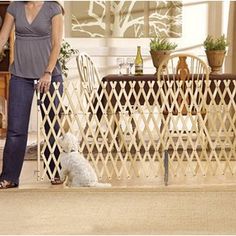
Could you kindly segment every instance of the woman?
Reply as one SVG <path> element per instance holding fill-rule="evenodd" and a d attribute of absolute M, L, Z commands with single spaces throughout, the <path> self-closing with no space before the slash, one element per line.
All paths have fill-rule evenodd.
<path fill-rule="evenodd" d="M 12 188 L 19 186 L 19 178 L 23 163 L 27 141 L 28 127 L 31 107 L 34 91 L 34 81 L 38 80 L 37 90 L 42 94 L 49 91 L 53 94 L 53 89 L 52 82 L 62 82 L 61 70 L 58 59 L 62 37 L 63 27 L 63 9 L 59 3 L 50 1 L 38 1 L 20 2 L 16 1 L 9 4 L 4 22 L 0 34 L 0 51 L 1 53 L 9 37 L 12 28 L 15 24 L 15 39 L 14 61 L 10 68 L 11 76 L 9 88 L 8 121 L 8 127 L 6 141 L 3 156 L 3 165 L 0 180 L 0 189 Z M 55 180 L 52 184 L 61 184 L 58 172 Z M 54 163 L 49 165 L 51 173 L 55 167 Z M 48 150 L 45 150 L 45 157 L 48 158 L 50 154 Z M 55 124 L 54 128 L 56 133 L 59 128 L 58 124 Z M 45 128 L 46 135 L 49 131 L 49 124 Z M 59 102 L 57 98 L 54 102 L 56 107 Z M 53 138 L 49 136 L 50 143 L 54 142 Z M 49 101 L 46 101 L 45 107 L 49 106 Z M 53 112 L 49 116 L 53 120 Z M 59 155 L 59 150 L 56 150 L 57 156 Z M 59 91 L 62 93 L 62 86 Z"/>

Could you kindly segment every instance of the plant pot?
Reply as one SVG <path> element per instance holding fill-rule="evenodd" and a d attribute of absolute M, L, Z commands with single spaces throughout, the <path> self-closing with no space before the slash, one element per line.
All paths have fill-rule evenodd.
<path fill-rule="evenodd" d="M 170 55 L 171 51 L 164 51 L 166 50 L 158 51 L 153 51 L 151 50 L 150 52 L 152 59 L 153 64 L 156 69 L 156 73 L 154 74 L 157 74 L 158 69 L 161 63 Z M 163 69 L 165 69 L 166 65 L 163 65 Z"/>
<path fill-rule="evenodd" d="M 224 50 L 214 50 L 210 51 L 205 51 L 207 56 L 208 63 L 211 68 L 211 73 L 209 74 L 221 74 L 221 70 L 224 60 L 226 51 Z"/>

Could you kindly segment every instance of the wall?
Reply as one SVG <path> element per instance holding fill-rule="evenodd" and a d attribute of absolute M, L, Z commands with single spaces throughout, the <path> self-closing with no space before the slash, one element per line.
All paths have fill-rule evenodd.
<path fill-rule="evenodd" d="M 112 38 L 102 39 L 93 39 L 71 38 L 67 38 L 67 41 L 71 43 L 74 47 L 82 51 L 89 53 L 93 58 L 99 69 L 101 76 L 111 73 L 117 73 L 116 58 L 122 56 L 126 57 L 131 56 L 135 56 L 137 44 L 142 47 L 142 54 L 144 58 L 144 73 L 154 73 L 155 71 L 152 64 L 149 52 L 149 44 L 150 40 L 149 38 L 137 39 L 116 39 Z M 207 34 L 208 30 L 208 2 L 190 1 L 183 1 L 183 29 L 182 37 L 177 39 L 171 39 L 179 45 L 177 51 L 190 51 L 194 53 L 199 56 L 204 56 L 204 51 L 201 45 L 205 38 Z M 71 60 L 69 64 L 70 68 L 70 76 L 74 78 L 77 74 L 77 70 L 76 67 L 75 60 Z M 69 18 L 67 24 L 65 25 L 69 25 Z M 68 2 L 66 6 L 68 10 Z"/>
<path fill-rule="evenodd" d="M 182 31 L 182 37 L 177 39 L 170 39 L 178 44 L 177 51 L 193 53 L 206 61 L 204 50 L 202 44 L 208 34 L 216 35 L 220 35 L 223 27 L 222 22 L 222 16 L 223 2 L 209 1 L 183 0 Z M 149 45 L 150 39 L 146 38 L 140 39 L 117 39 L 113 38 L 99 39 L 85 38 L 87 39 L 79 38 L 65 38 L 71 44 L 73 48 L 79 49 L 80 51 L 89 53 L 98 67 L 101 77 L 108 74 L 117 73 L 116 58 L 121 57 L 136 56 L 136 48 L 139 44 L 142 48 L 142 53 L 144 60 L 144 73 L 154 73 L 155 70 L 152 64 L 149 52 Z M 78 76 L 75 59 L 74 57 L 68 62 L 69 72 L 69 78 L 78 78 Z M 36 130 L 35 119 L 36 121 L 36 105 L 33 106 L 30 126 L 30 130 Z M 65 30 L 68 30 L 70 20 L 68 16 L 65 22 Z M 65 9 L 68 15 L 69 13 L 69 2 L 65 2 Z"/>

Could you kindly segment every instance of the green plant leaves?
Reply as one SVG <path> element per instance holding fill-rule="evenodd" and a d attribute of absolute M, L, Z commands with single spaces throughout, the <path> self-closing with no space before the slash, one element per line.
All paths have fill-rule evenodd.
<path fill-rule="evenodd" d="M 60 51 L 59 60 L 61 67 L 63 73 L 66 78 L 68 75 L 68 73 L 67 73 L 69 69 L 67 68 L 66 63 L 68 62 L 72 55 L 74 55 L 78 53 L 80 51 L 76 49 L 72 49 L 70 44 L 64 40 L 63 40 Z"/>
<path fill-rule="evenodd" d="M 168 40 L 164 38 L 160 38 L 154 37 L 156 38 L 151 39 L 150 45 L 150 49 L 153 51 L 168 50 L 174 50 L 177 46 L 177 44 L 166 41 Z"/>
<path fill-rule="evenodd" d="M 215 50 L 226 50 L 226 48 L 228 45 L 228 43 L 225 37 L 225 35 L 220 36 L 219 38 L 213 39 L 213 37 L 209 35 L 208 35 L 204 42 L 204 47 L 206 51 Z"/>

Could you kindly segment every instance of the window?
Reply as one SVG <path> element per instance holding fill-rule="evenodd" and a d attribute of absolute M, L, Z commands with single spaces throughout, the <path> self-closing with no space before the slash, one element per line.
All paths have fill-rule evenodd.
<path fill-rule="evenodd" d="M 182 1 L 96 1 L 90 0 L 92 1 L 71 1 L 66 4 L 69 15 L 71 27 L 68 37 L 97 37 L 134 38 L 159 36 L 170 37 L 181 37 L 182 29 Z"/>

